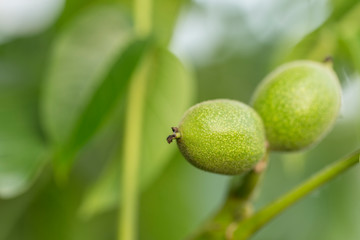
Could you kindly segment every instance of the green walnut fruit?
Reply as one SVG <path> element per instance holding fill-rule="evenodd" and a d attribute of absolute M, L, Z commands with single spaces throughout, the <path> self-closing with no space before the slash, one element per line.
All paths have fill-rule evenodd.
<path fill-rule="evenodd" d="M 259 113 L 263 120 L 266 131 L 267 139 L 272 150 L 290 151 L 301 150 L 309 147 L 320 141 L 331 129 L 338 115 L 341 102 L 341 89 L 338 78 L 329 64 L 303 60 L 282 65 L 266 77 L 259 85 L 253 97 L 252 104 L 255 110 Z"/>
<path fill-rule="evenodd" d="M 264 156 L 265 150 L 265 130 L 261 119 L 257 113 L 250 107 L 238 101 L 221 99 L 219 100 L 205 101 L 190 108 L 184 115 L 178 127 L 173 127 L 174 134 L 170 135 L 167 139 L 169 143 L 175 138 L 179 148 L 184 157 L 192 164 L 197 167 L 204 170 L 216 173 L 232 175 L 239 174 L 252 168 Z"/>

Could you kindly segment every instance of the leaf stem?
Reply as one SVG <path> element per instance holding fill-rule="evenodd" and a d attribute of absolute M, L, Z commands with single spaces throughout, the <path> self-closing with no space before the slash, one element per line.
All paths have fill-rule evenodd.
<path fill-rule="evenodd" d="M 141 138 L 143 122 L 143 112 L 145 103 L 146 91 L 146 69 L 142 68 L 142 64 L 139 64 L 139 68 L 131 82 L 127 100 L 128 101 L 127 105 L 125 125 L 123 163 L 123 176 L 121 184 L 120 183 L 123 199 L 119 203 L 119 216 L 118 239 L 121 240 L 133 240 L 137 238 L 137 222 L 138 210 L 139 190 L 138 175 L 141 156 Z M 145 38 L 150 34 L 152 26 L 152 0 L 134 0 L 134 12 L 135 30 L 140 38 Z"/>
<path fill-rule="evenodd" d="M 256 213 L 249 218 L 243 221 L 239 222 L 238 228 L 234 231 L 234 239 L 240 240 L 245 239 L 249 237 L 260 228 L 282 212 L 297 201 L 303 197 L 307 195 L 313 190 L 321 186 L 330 180 L 339 175 L 359 162 L 359 158 L 360 150 L 357 151 L 345 158 L 327 167 L 297 187 L 293 190 L 286 194 Z"/>
<path fill-rule="evenodd" d="M 139 192 L 138 187 L 138 174 L 141 155 L 141 139 L 143 120 L 143 114 L 146 91 L 146 78 L 144 75 L 147 73 L 140 63 L 139 69 L 132 80 L 129 91 L 127 101 L 127 105 L 125 125 L 125 129 L 123 155 L 123 174 L 122 183 L 120 184 L 123 198 L 119 203 L 119 207 L 120 214 L 118 240 L 132 240 L 136 239 L 136 229 L 138 202 L 138 196 Z"/>
<path fill-rule="evenodd" d="M 149 35 L 152 29 L 152 0 L 135 0 L 134 3 L 134 12 L 135 30 L 137 34 L 141 37 L 145 37 Z"/>

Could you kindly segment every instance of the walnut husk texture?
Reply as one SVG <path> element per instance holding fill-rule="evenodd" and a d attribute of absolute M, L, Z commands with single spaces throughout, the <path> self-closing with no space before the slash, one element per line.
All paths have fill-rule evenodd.
<path fill-rule="evenodd" d="M 270 150 L 293 151 L 305 149 L 314 145 L 320 141 L 331 129 L 338 115 L 341 102 L 341 88 L 337 77 L 334 71 L 328 65 L 311 61 L 296 61 L 281 66 L 265 78 L 260 84 L 253 97 L 252 104 L 254 108 L 261 116 L 265 125 L 267 139 L 270 145 Z"/>
<path fill-rule="evenodd" d="M 200 103 L 194 106 L 187 111 L 179 125 L 179 130 L 181 137 L 176 141 L 181 152 L 190 163 L 199 168 L 208 171 L 222 174 L 235 175 L 251 169 L 264 155 L 265 151 L 265 133 L 264 126 L 260 117 L 252 108 L 240 102 L 232 100 L 220 99 Z"/>

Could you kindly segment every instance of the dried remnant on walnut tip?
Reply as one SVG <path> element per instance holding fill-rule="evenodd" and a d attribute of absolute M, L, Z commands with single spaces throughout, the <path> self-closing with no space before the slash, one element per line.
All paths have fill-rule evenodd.
<path fill-rule="evenodd" d="M 174 140 L 172 139 L 176 139 L 180 138 L 180 134 L 178 128 L 176 127 L 172 127 L 173 134 L 172 134 L 167 137 L 167 141 L 169 144 Z"/>

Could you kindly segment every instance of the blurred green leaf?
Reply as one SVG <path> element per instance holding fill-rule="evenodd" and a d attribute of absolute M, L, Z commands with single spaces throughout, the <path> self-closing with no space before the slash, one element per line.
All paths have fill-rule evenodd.
<path fill-rule="evenodd" d="M 84 184 L 78 176 L 79 172 L 75 172 L 68 184 L 60 187 L 55 182 L 47 178 L 35 196 L 28 196 L 32 191 L 21 197 L 23 199 L 16 199 L 12 202 L 0 202 L 0 220 L 6 221 L 0 228 L 0 239 L 3 240 L 64 240 L 88 240 L 111 239 L 116 239 L 116 222 L 117 216 L 116 211 L 101 215 L 89 221 L 83 221 L 77 217 L 77 209 L 84 191 Z M 18 214 L 18 209 L 14 210 L 15 207 L 21 208 L 26 203 L 26 208 L 10 231 L 9 230 L 5 238 L 1 238 L 2 227 L 6 227 L 13 218 L 13 216 L 9 216 L 5 218 L 9 213 Z M 30 202 L 26 202 L 29 197 L 33 197 Z M 12 208 L 11 210 L 2 208 L 2 206 Z"/>
<path fill-rule="evenodd" d="M 149 61 L 145 63 L 150 65 L 149 67 L 146 102 L 145 108 L 143 132 L 142 156 L 140 173 L 141 179 L 141 184 L 145 186 L 151 182 L 154 177 L 158 175 L 168 161 L 173 151 L 178 149 L 175 144 L 169 146 L 165 138 L 172 133 L 171 128 L 178 125 L 184 112 L 190 107 L 194 99 L 194 92 L 195 88 L 193 78 L 189 72 L 177 58 L 167 50 L 158 48 L 154 50 L 151 54 Z"/>
<path fill-rule="evenodd" d="M 48 78 L 45 87 L 43 111 L 45 126 L 50 136 L 60 150 L 56 159 L 58 163 L 57 168 L 58 174 L 63 175 L 67 172 L 74 154 L 93 136 L 96 131 L 104 122 L 117 103 L 120 97 L 124 92 L 133 71 L 148 42 L 142 41 L 131 42 L 131 32 L 127 23 L 123 18 L 120 11 L 115 8 L 106 7 L 98 8 L 88 11 L 76 21 L 59 38 L 54 48 L 54 52 Z"/>
<path fill-rule="evenodd" d="M 130 4 L 132 0 L 73 0 L 69 1 L 65 1 L 65 6 L 63 10 L 61 15 L 56 23 L 56 27 L 62 28 L 65 25 L 75 17 L 78 15 L 87 8 L 101 4 L 121 4 L 121 6 L 126 7 L 126 11 L 130 8 Z"/>
<path fill-rule="evenodd" d="M 26 100 L 17 95 L 7 94 L 2 92 L 0 95 L 0 198 L 11 198 L 25 191 L 32 184 L 39 172 L 46 162 L 44 144 L 37 134 L 35 126 L 29 116 L 31 116 L 30 107 Z"/>
<path fill-rule="evenodd" d="M 52 32 L 47 32 L 34 36 L 20 39 L 0 45 L 0 198 L 12 198 L 28 190 L 36 180 L 38 175 L 47 161 L 45 154 L 46 149 L 45 144 L 41 136 L 38 119 L 38 91 L 44 68 L 46 65 L 49 47 L 52 37 Z M 5 224 L 0 224 L 1 228 L 6 228 Z M 9 222 L 13 221 L 9 217 Z"/>
<path fill-rule="evenodd" d="M 59 188 L 51 179 L 47 179 L 45 184 L 41 188 L 19 219 L 13 229 L 9 234 L 8 239 L 17 240 L 43 240 L 47 239 L 58 240 L 71 239 L 72 229 L 75 225 L 77 221 L 74 209 L 81 193 L 78 180 L 73 178 L 71 184 Z"/>
<path fill-rule="evenodd" d="M 102 213 L 114 208 L 117 204 L 120 197 L 121 199 L 119 186 L 120 182 L 120 165 L 116 158 L 113 158 L 109 163 L 104 169 L 99 178 L 95 183 L 90 189 L 86 195 L 84 201 L 80 207 L 79 212 L 80 216 L 85 219 L 89 218 L 98 213 Z"/>
<path fill-rule="evenodd" d="M 43 119 L 46 130 L 51 140 L 58 144 L 63 144 L 69 136 L 77 120 L 88 103 L 105 75 L 109 69 L 109 65 L 113 62 L 119 52 L 129 43 L 131 36 L 129 24 L 123 18 L 120 11 L 116 8 L 107 6 L 89 9 L 72 22 L 65 31 L 60 34 L 54 44 L 53 51 L 47 78 L 45 82 L 43 97 L 42 101 Z"/>
<path fill-rule="evenodd" d="M 158 42 L 166 46 L 169 42 L 173 33 L 177 18 L 180 12 L 181 6 L 185 3 L 189 1 L 185 0 L 174 0 L 170 1 L 166 0 L 154 0 L 153 3 L 154 4 L 153 9 L 153 14 L 154 28 L 153 30 Z"/>
<path fill-rule="evenodd" d="M 360 18 L 360 3 L 358 3 L 337 25 L 337 32 L 339 37 L 339 41 L 340 49 L 339 54 L 347 57 L 348 63 L 352 65 L 353 68 L 357 69 L 358 72 L 360 72 L 360 24 L 359 26 Z"/>
<path fill-rule="evenodd" d="M 0 199 L 0 213 L 1 211 L 0 220 L 1 227 L 0 230 L 0 240 L 5 240 L 9 239 L 8 236 L 11 232 L 12 229 L 14 229 L 14 226 L 21 215 L 26 209 L 28 207 L 29 203 L 32 199 L 33 192 L 32 191 L 28 191 L 25 195 L 15 199 L 8 200 L 4 200 Z M 29 193 L 31 194 L 29 197 Z"/>
<path fill-rule="evenodd" d="M 145 191 L 141 199 L 140 212 L 140 224 L 139 239 L 146 240 L 153 240 L 166 239 L 177 240 L 186 239 L 198 229 L 220 206 L 226 193 L 228 184 L 231 177 L 222 175 L 205 172 L 194 167 L 185 160 L 179 152 L 174 156 L 174 160 L 166 167 L 164 172 L 154 183 L 154 184 Z"/>
<path fill-rule="evenodd" d="M 17 222 L 21 219 L 24 213 L 32 202 L 48 180 L 49 172 L 44 169 L 32 187 L 31 191 L 27 191 L 23 194 L 15 198 L 7 199 L 0 199 L 0 240 L 14 239 L 9 236 L 12 231 L 19 231 L 16 227 Z"/>
<path fill-rule="evenodd" d="M 165 138 L 172 133 L 170 127 L 177 126 L 183 114 L 193 101 L 194 89 L 192 78 L 188 72 L 177 58 L 168 51 L 160 48 L 155 48 L 147 55 L 139 71 L 146 68 L 147 74 L 147 93 L 145 103 L 143 134 L 141 157 L 140 181 L 141 189 L 145 189 L 160 173 L 171 157 L 176 148 L 176 144 L 168 145 Z M 119 192 L 119 174 L 118 168 L 114 167 L 114 163 L 110 163 L 113 167 L 108 167 L 88 194 L 81 209 L 81 213 L 86 216 L 90 216 L 106 209 L 110 209 L 114 207 L 118 204 Z M 105 187 L 106 184 L 111 184 L 111 187 Z M 116 161 L 117 157 L 112 161 Z M 116 180 L 116 182 L 110 182 Z"/>
<path fill-rule="evenodd" d="M 301 42 L 297 44 L 287 58 L 286 61 L 289 61 L 299 59 L 310 59 L 316 61 L 320 61 L 324 60 L 328 56 L 334 56 L 335 51 L 337 46 L 337 35 L 334 28 L 331 24 L 330 26 L 325 26 L 313 32 L 304 38 Z"/>
<path fill-rule="evenodd" d="M 295 46 L 293 50 L 286 59 L 288 61 L 296 59 L 311 59 L 319 62 L 327 56 L 333 56 L 337 62 L 341 58 L 347 61 L 347 64 L 354 65 L 355 68 L 360 69 L 360 45 L 360 28 L 358 23 L 360 20 L 360 3 L 357 1 L 340 1 L 334 0 L 332 2 L 334 10 L 330 18 L 319 28 L 307 36 L 299 43 Z"/>
<path fill-rule="evenodd" d="M 329 19 L 329 21 L 331 21 L 335 22 L 340 20 L 354 8 L 359 2 L 359 0 L 345 0 L 347 1 L 341 0 L 330 0 L 330 1 L 333 11 Z"/>
<path fill-rule="evenodd" d="M 108 117 L 109 115 L 117 104 L 120 96 L 124 93 L 133 72 L 142 54 L 145 50 L 147 45 L 147 41 L 135 41 L 125 50 L 117 60 L 110 71 L 96 91 L 78 119 L 68 139 L 60 151 L 59 159 L 66 172 L 74 153 L 82 147 L 92 136 Z"/>

